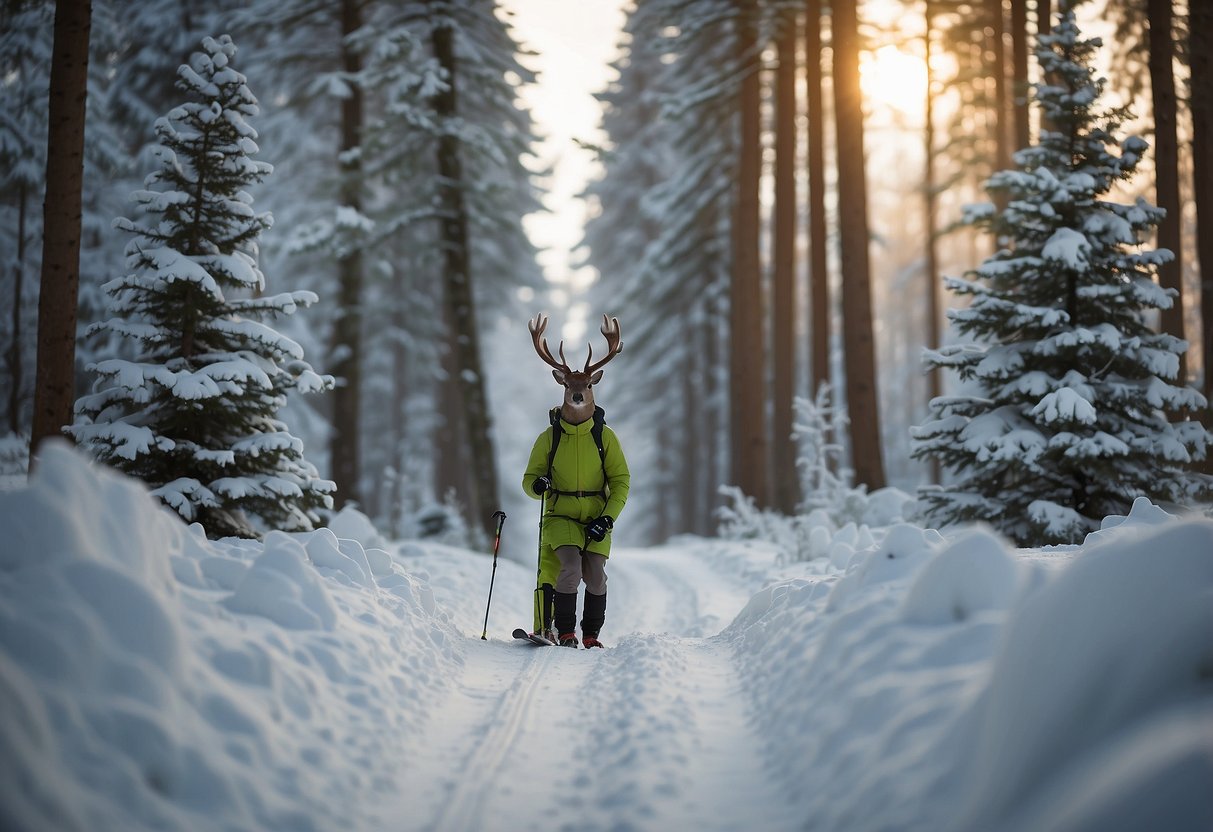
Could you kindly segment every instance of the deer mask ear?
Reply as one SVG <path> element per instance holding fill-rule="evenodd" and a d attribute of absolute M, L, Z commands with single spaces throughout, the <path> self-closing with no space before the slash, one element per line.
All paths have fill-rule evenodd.
<path fill-rule="evenodd" d="M 557 382 L 563 386 L 566 382 L 564 372 L 560 370 L 554 369 L 552 372 L 553 377 Z"/>
<path fill-rule="evenodd" d="M 603 371 L 599 370 L 592 375 L 591 380 L 591 384 L 597 384 L 601 379 L 603 375 Z"/>

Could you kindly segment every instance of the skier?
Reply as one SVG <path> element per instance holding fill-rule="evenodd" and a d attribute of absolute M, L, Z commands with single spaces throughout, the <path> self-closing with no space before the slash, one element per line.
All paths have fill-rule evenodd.
<path fill-rule="evenodd" d="M 553 358 L 543 336 L 548 317 L 540 315 L 528 324 L 535 348 L 542 359 L 553 367 L 553 376 L 565 389 L 563 404 L 549 412 L 550 427 L 536 437 L 522 482 L 525 493 L 544 502 L 541 524 L 535 631 L 547 633 L 550 618 L 560 645 L 577 648 L 576 621 L 578 591 L 583 580 L 586 587 L 581 624 L 582 642 L 586 648 L 603 647 L 598 637 L 605 620 L 607 589 L 606 562 L 611 548 L 611 531 L 625 504 L 630 486 L 630 475 L 624 453 L 614 432 L 604 423 L 603 410 L 595 404 L 592 386 L 602 378 L 601 368 L 622 350 L 618 319 L 605 319 L 601 330 L 608 342 L 608 356 L 592 364 L 592 346 L 583 371 L 571 370 L 565 362 L 561 341 L 559 362 Z"/>

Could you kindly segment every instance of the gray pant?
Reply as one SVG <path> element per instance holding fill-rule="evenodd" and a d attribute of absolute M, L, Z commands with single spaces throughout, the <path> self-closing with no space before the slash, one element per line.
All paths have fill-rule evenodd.
<path fill-rule="evenodd" d="M 594 553 L 584 552 L 575 546 L 562 546 L 554 550 L 560 561 L 560 569 L 555 588 L 557 592 L 577 594 L 581 582 L 584 580 L 587 592 L 596 595 L 605 595 L 607 591 L 607 576 L 605 572 L 606 556 Z"/>

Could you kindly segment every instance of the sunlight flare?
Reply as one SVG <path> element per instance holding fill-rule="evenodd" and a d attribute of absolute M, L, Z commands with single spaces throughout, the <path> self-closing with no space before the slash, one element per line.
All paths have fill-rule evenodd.
<path fill-rule="evenodd" d="M 870 103 L 894 108 L 904 113 L 917 112 L 921 109 L 927 86 L 926 64 L 920 56 L 908 53 L 891 44 L 887 44 L 871 52 L 864 52 L 861 58 L 861 85 L 866 100 Z"/>

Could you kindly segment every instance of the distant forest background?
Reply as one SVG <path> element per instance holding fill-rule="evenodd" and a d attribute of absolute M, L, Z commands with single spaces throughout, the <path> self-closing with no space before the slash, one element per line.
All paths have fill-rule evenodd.
<path fill-rule="evenodd" d="M 586 295 L 571 300 L 591 323 L 606 313 L 621 319 L 626 352 L 610 366 L 599 398 L 630 456 L 635 506 L 623 533 L 633 542 L 714 530 L 723 483 L 738 486 L 760 506 L 794 513 L 807 496 L 795 466 L 796 397 L 811 399 L 827 383 L 849 415 L 851 430 L 838 436 L 846 476 L 871 490 L 936 482 L 941 472 L 910 457 L 910 430 L 954 381 L 922 367 L 922 350 L 950 342 L 942 277 L 975 269 L 997 245 L 961 222 L 963 205 L 988 199 L 982 184 L 1038 138 L 1043 125 L 1028 99 L 1039 74 L 1032 50 L 1060 11 L 1050 0 L 638 0 L 630 6 L 612 85 L 601 93 L 606 134 L 577 263 L 598 273 Z M 517 500 L 521 463 L 558 392 L 530 347 L 523 323 L 536 312 L 557 310 L 522 221 L 542 206 L 534 122 L 518 100 L 519 88 L 532 82 L 505 12 L 489 0 L 304 0 L 95 2 L 90 13 L 78 300 L 75 309 L 73 401 L 93 384 L 87 366 L 122 348 L 84 331 L 107 314 L 103 285 L 125 273 L 127 237 L 112 228 L 152 168 L 153 124 L 181 102 L 175 75 L 204 37 L 229 33 L 239 48 L 237 64 L 260 103 L 258 157 L 275 168 L 253 197 L 275 220 L 259 246 L 269 291 L 312 290 L 321 303 L 284 323 L 316 369 L 338 379 L 334 391 L 291 403 L 287 418 L 322 474 L 337 482 L 336 506 L 353 501 L 390 535 L 421 533 L 425 522 L 483 528 L 494 507 Z M 1108 38 L 1099 58 L 1112 103 L 1130 104 L 1134 117 L 1121 131 L 1147 138 L 1151 149 L 1121 199 L 1143 198 L 1167 210 L 1153 243 L 1177 254 L 1158 276 L 1182 300 L 1154 323 L 1189 342 L 1182 379 L 1210 395 L 1213 330 L 1213 287 L 1202 284 L 1201 265 L 1213 262 L 1212 80 L 1213 4 L 1164 0 L 1092 0 L 1077 6 L 1082 30 Z M 7 0 L 0 11 L 0 410 L 4 465 L 21 469 L 34 426 L 40 284 L 45 278 L 43 218 L 56 3 Z M 433 82 L 453 77 L 457 96 Z"/>

